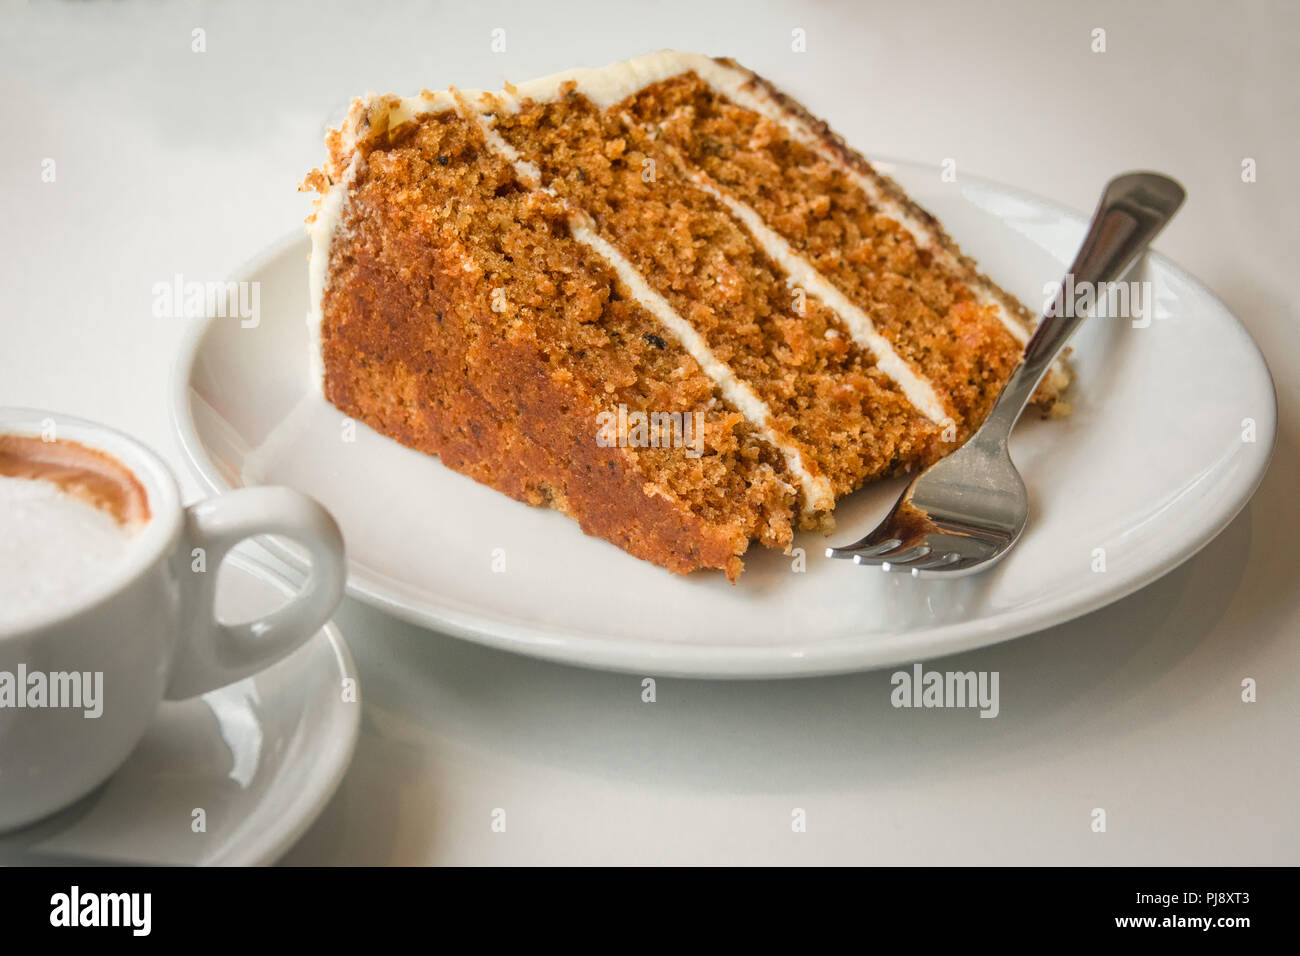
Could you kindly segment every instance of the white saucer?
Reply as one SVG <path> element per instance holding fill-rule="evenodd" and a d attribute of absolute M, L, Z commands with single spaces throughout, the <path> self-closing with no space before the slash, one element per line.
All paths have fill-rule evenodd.
<path fill-rule="evenodd" d="M 253 678 L 188 701 L 162 703 L 150 732 L 109 782 L 67 810 L 18 831 L 0 835 L 0 865 L 85 864 L 244 865 L 268 864 L 288 849 L 327 804 L 349 765 L 359 730 L 361 702 L 343 702 L 343 680 L 357 681 L 355 667 L 340 633 L 331 622 L 297 651 Z M 218 616 L 227 621 L 248 620 L 275 608 L 296 591 L 282 576 L 246 555 L 235 553 L 222 566 L 217 599 Z M 202 810 L 204 829 L 196 833 L 196 810 Z"/>
<path fill-rule="evenodd" d="M 307 240 L 299 234 L 267 251 L 233 278 L 261 283 L 261 324 L 245 329 L 237 318 L 215 318 L 197 326 L 177 367 L 173 410 L 183 445 L 203 480 L 215 490 L 261 483 L 288 484 L 318 498 L 336 515 L 348 544 L 350 594 L 412 621 L 488 645 L 575 664 L 648 674 L 714 677 L 795 676 L 895 665 L 990 644 L 1077 617 L 1139 589 L 1205 546 L 1247 502 L 1265 472 L 1274 442 L 1277 403 L 1267 366 L 1245 329 L 1206 288 L 1166 258 L 1153 253 L 1129 278 L 1150 283 L 1157 315 L 1145 329 L 1121 319 L 1090 319 L 1074 340 L 1074 414 L 1066 420 L 1022 422 L 1011 445 L 1032 497 L 1029 528 L 1012 554 L 990 573 L 954 581 L 920 581 L 821 557 L 828 539 L 806 533 L 795 540 L 806 553 L 806 573 L 796 573 L 790 558 L 755 546 L 737 586 L 707 572 L 681 578 L 632 558 L 556 513 L 525 507 L 363 427 L 347 442 L 343 415 L 317 395 L 307 357 Z M 974 178 L 945 184 L 937 168 L 902 163 L 881 165 L 942 222 L 987 272 L 1035 309 L 1045 300 L 1044 284 L 1058 282 L 1083 235 L 1084 217 L 1037 198 Z M 850 542 L 872 527 L 902 489 L 899 481 L 873 485 L 841 504 L 834 543 Z M 289 542 L 273 541 L 275 553 L 301 568 L 304 556 Z M 493 570 L 494 554 L 504 559 L 504 574 Z"/>

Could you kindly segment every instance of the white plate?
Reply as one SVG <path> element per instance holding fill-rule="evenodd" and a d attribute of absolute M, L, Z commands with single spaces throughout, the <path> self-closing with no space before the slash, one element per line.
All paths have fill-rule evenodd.
<path fill-rule="evenodd" d="M 307 368 L 307 243 L 295 236 L 266 252 L 234 278 L 261 283 L 261 318 L 257 328 L 243 328 L 237 319 L 214 318 L 196 330 L 178 364 L 174 401 L 181 440 L 200 475 L 214 490 L 259 483 L 287 484 L 315 496 L 335 514 L 343 529 L 350 557 L 349 593 L 412 621 L 485 644 L 575 664 L 649 674 L 716 677 L 806 675 L 894 665 L 1001 641 L 1075 617 L 1125 596 L 1177 565 L 1210 541 L 1246 503 L 1265 471 L 1274 440 L 1277 407 L 1267 366 L 1246 331 L 1211 293 L 1171 262 L 1153 253 L 1133 278 L 1151 283 L 1162 316 L 1143 329 L 1117 319 L 1092 319 L 1074 340 L 1074 414 L 1067 420 L 1023 422 L 1011 444 L 1032 496 L 1031 524 L 1017 549 L 990 573 L 954 581 L 920 581 L 821 557 L 827 538 L 802 534 L 807 572 L 795 573 L 791 558 L 755 547 L 737 586 L 710 572 L 680 578 L 625 554 L 556 513 L 525 507 L 365 428 L 345 442 L 344 416 L 317 396 Z M 1058 282 L 1083 235 L 1083 218 L 1045 201 L 984 182 L 942 183 L 937 168 L 882 163 L 1002 283 L 1033 308 L 1042 303 L 1044 284 Z M 899 481 L 873 485 L 839 506 L 837 542 L 852 540 L 871 527 L 902 488 Z M 272 542 L 277 554 L 301 567 L 305 556 L 287 542 Z M 1244 419 L 1254 420 L 1254 442 L 1243 441 Z M 492 570 L 498 548 L 505 572 Z"/>
<path fill-rule="evenodd" d="M 188 701 L 162 703 L 153 726 L 131 756 L 107 783 L 68 809 L 35 824 L 0 837 L 0 865 L 154 864 L 159 865 L 257 865 L 270 863 L 285 852 L 319 814 L 340 783 L 352 757 L 359 729 L 361 703 L 343 701 L 342 682 L 358 677 L 346 645 L 331 622 L 299 649 L 256 676 Z M 263 616 L 298 591 L 270 568 L 236 552 L 221 566 L 216 608 L 221 619 L 236 622 Z M 202 809 L 205 830 L 194 831 L 194 810 Z"/>

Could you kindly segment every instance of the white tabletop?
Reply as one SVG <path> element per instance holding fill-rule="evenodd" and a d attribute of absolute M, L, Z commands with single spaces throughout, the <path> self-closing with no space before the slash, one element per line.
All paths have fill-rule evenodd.
<path fill-rule="evenodd" d="M 1191 198 L 1157 245 L 1221 296 L 1259 342 L 1275 376 L 1282 421 L 1273 465 L 1254 501 L 1206 551 L 1133 597 L 1064 626 L 950 660 L 944 668 L 1000 672 L 1001 715 L 984 721 L 971 711 L 901 711 L 890 707 L 888 672 L 777 683 L 658 681 L 657 703 L 642 703 L 640 678 L 582 671 L 490 651 L 410 626 L 348 599 L 336 617 L 360 666 L 365 712 L 356 758 L 335 799 L 286 858 L 286 863 L 777 862 L 1300 863 L 1296 729 L 1300 711 L 1300 510 L 1294 504 L 1300 369 L 1295 299 L 1300 93 L 1293 41 L 1300 32 L 1300 6 L 1281 3 L 1097 3 L 1087 12 L 1039 2 L 824 4 L 523 4 L 480 2 L 435 4 L 40 5 L 6 9 L 1 44 L 0 405 L 30 405 L 97 419 L 137 434 L 174 463 L 191 498 L 200 494 L 171 429 L 168 382 L 185 321 L 151 315 L 154 282 L 218 278 L 301 223 L 311 204 L 294 186 L 322 158 L 322 130 L 358 92 L 485 87 L 668 47 L 731 55 L 788 89 L 869 155 L 942 162 L 1087 210 L 1110 174 L 1144 166 L 1179 178 Z M 1258 702 L 1242 703 L 1241 681 L 1257 679 Z M 1094 807 L 1107 809 L 1107 833 L 1091 831 Z M 1255 159 L 1257 182 L 1242 182 L 1243 159 Z M 792 832 L 794 809 L 806 811 L 807 832 Z M 1092 52 L 1095 28 L 1105 29 L 1106 52 Z M 806 52 L 792 51 L 793 30 L 805 30 Z M 852 86 L 854 98 L 825 96 L 834 85 Z M 506 832 L 493 832 L 494 810 L 506 810 Z M 505 52 L 491 52 L 495 28 L 504 29 Z"/>

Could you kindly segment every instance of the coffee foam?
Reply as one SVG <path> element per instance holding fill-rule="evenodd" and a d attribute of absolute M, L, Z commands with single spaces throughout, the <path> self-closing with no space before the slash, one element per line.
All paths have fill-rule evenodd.
<path fill-rule="evenodd" d="M 111 516 L 116 522 L 132 531 L 138 530 L 150 518 L 147 494 L 138 479 L 125 465 L 106 453 L 77 442 L 62 440 L 47 441 L 37 436 L 0 434 L 0 476 L 43 481 Z"/>
<path fill-rule="evenodd" d="M 130 549 L 136 534 L 150 520 L 147 493 L 132 472 L 111 456 L 79 443 L 61 440 L 47 443 L 36 437 L 0 434 L 0 625 L 69 602 L 95 582 Z"/>

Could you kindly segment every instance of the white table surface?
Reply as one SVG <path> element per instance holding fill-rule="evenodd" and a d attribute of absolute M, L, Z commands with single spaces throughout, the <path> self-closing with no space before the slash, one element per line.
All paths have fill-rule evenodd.
<path fill-rule="evenodd" d="M 360 666 L 365 712 L 356 758 L 335 799 L 284 860 L 291 863 L 776 862 L 1300 863 L 1296 731 L 1300 710 L 1300 511 L 1296 505 L 1300 357 L 1295 300 L 1300 135 L 1299 6 L 1282 2 L 1049 4 L 1017 3 L 496 4 L 6 4 L 0 29 L 0 400 L 94 418 L 136 433 L 174 463 L 191 498 L 200 495 L 171 428 L 168 382 L 185 321 L 151 316 L 152 284 L 172 278 L 215 280 L 300 223 L 311 207 L 294 186 L 322 157 L 322 129 L 357 92 L 488 86 L 668 47 L 731 55 L 788 88 L 868 154 L 926 161 L 993 178 L 1086 210 L 1111 173 L 1148 166 L 1179 178 L 1191 199 L 1157 245 L 1221 296 L 1251 331 L 1273 368 L 1282 418 L 1273 465 L 1254 501 L 1206 551 L 1138 594 L 1072 623 L 944 662 L 943 667 L 1001 672 L 1001 716 L 983 721 L 970 711 L 894 711 L 886 672 L 785 682 L 732 683 L 659 680 L 657 704 L 641 703 L 639 679 L 543 664 L 420 630 L 348 599 L 336 617 Z M 1107 808 L 1108 832 L 1090 832 L 1091 808 Z M 1240 702 L 1242 678 L 1258 680 L 1258 703 Z M 1258 182 L 1241 182 L 1242 158 L 1257 160 Z M 1107 30 L 1107 52 L 1090 51 L 1092 28 Z M 506 29 L 506 53 L 489 52 L 494 27 Z M 807 811 L 807 833 L 791 832 L 792 809 Z M 793 29 L 806 30 L 807 53 L 790 51 Z M 492 832 L 493 809 L 507 810 L 506 833 Z M 205 30 L 206 53 L 191 52 L 193 29 Z M 55 159 L 56 181 L 42 182 L 44 159 Z M 826 96 L 837 83 L 853 87 L 854 98 Z"/>

